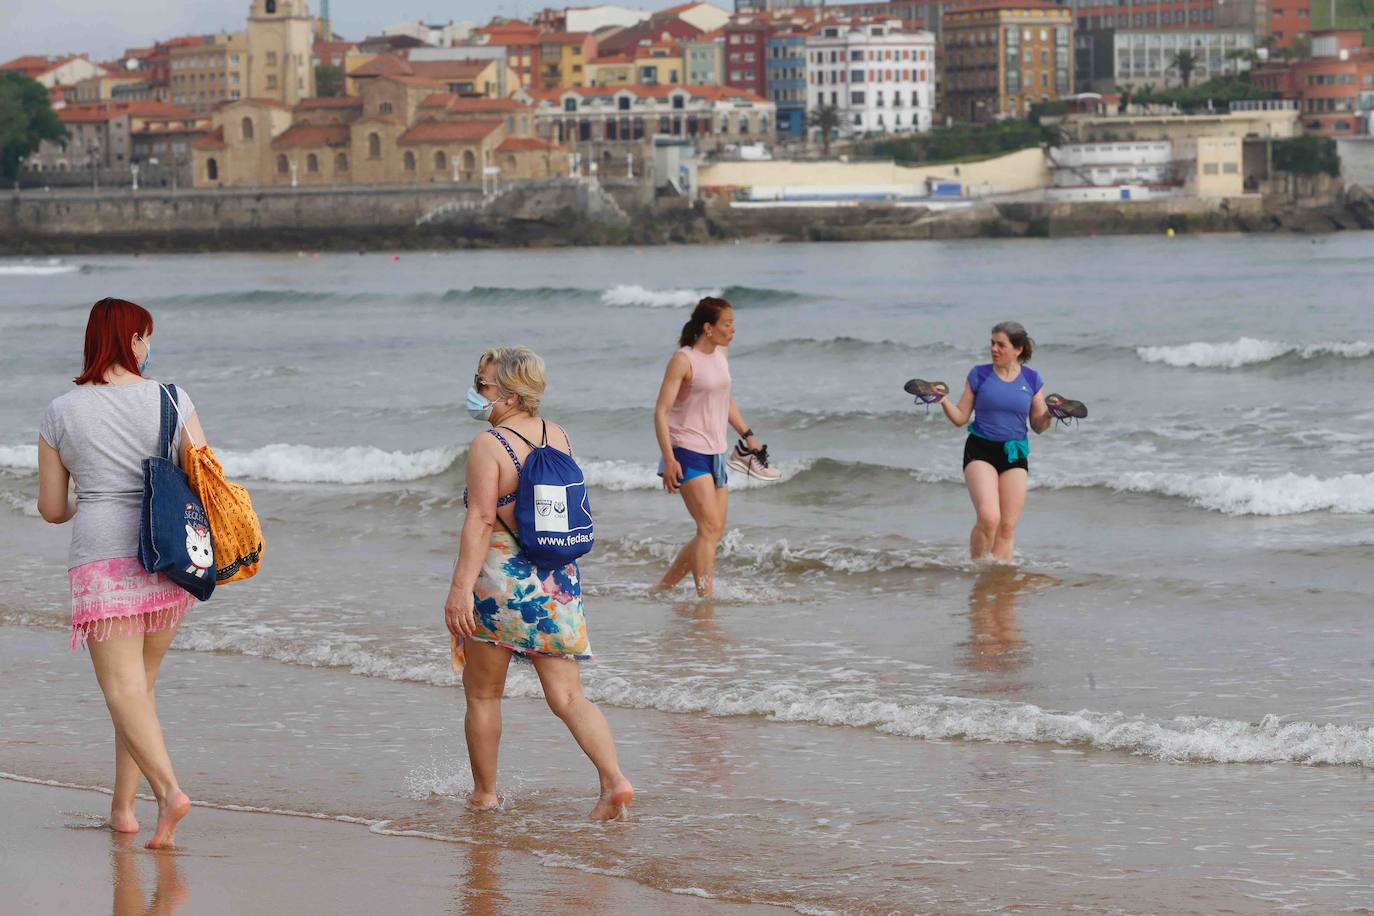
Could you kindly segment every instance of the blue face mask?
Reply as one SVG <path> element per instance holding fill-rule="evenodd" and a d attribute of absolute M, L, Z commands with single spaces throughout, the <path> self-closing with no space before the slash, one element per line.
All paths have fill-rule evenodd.
<path fill-rule="evenodd" d="M 149 340 L 144 338 L 145 348 L 145 356 L 138 366 L 138 371 L 140 375 L 146 376 L 147 369 L 149 365 L 151 354 L 151 344 Z"/>
<path fill-rule="evenodd" d="M 489 421 L 494 406 L 493 402 L 482 397 L 473 386 L 467 390 L 465 405 L 468 413 L 474 420 L 483 421 Z"/>

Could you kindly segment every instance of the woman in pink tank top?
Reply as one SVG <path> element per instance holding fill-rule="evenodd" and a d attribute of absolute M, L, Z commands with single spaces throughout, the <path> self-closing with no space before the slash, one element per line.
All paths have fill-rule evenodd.
<path fill-rule="evenodd" d="M 679 349 L 668 362 L 655 409 L 655 429 L 662 456 L 659 472 L 668 493 L 680 493 L 697 527 L 696 535 L 683 547 L 653 591 L 672 589 L 691 571 L 699 597 L 713 596 L 715 553 L 724 534 L 728 503 L 727 466 L 762 479 L 777 479 L 779 473 L 768 465 L 766 447 L 759 445 L 732 396 L 727 351 L 734 334 L 734 310 L 724 298 L 707 297 L 700 300 L 682 331 Z M 727 456 L 727 425 L 736 429 L 743 441 Z"/>

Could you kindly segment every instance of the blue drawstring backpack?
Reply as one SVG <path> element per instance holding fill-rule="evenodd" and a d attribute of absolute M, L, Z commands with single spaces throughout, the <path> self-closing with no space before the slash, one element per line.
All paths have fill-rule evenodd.
<path fill-rule="evenodd" d="M 145 571 L 163 574 L 201 601 L 207 600 L 216 588 L 216 575 L 209 522 L 201 501 L 191 488 L 186 474 L 174 461 L 176 433 L 178 429 L 175 386 L 164 384 L 161 388 L 160 455 L 144 459 L 144 485 L 138 559 Z"/>
<path fill-rule="evenodd" d="M 510 427 L 502 427 L 520 438 L 531 450 L 521 467 L 514 510 L 518 532 L 509 532 L 515 537 L 523 556 L 539 570 L 560 569 L 592 550 L 594 543 L 593 521 L 589 505 L 584 474 L 572 456 L 548 445 L 546 421 L 543 426 L 543 442 L 538 447 Z"/>

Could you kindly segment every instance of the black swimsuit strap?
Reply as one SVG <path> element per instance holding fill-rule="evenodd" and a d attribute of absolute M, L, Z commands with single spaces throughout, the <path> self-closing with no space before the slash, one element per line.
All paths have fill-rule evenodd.
<path fill-rule="evenodd" d="M 547 422 L 541 420 L 543 436 L 543 442 L 541 446 L 537 446 L 517 431 L 509 427 L 504 426 L 499 427 L 510 432 L 526 444 L 532 450 L 542 447 L 548 446 L 547 429 Z"/>

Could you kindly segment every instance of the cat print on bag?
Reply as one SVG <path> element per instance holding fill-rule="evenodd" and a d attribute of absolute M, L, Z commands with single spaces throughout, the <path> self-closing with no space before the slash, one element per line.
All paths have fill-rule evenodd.
<path fill-rule="evenodd" d="M 189 523 L 185 527 L 187 535 L 186 547 L 191 563 L 185 571 L 198 577 L 203 577 L 213 564 L 213 555 L 209 530 L 202 526 L 191 527 Z"/>
<path fill-rule="evenodd" d="M 199 578 L 203 578 L 208 570 L 213 569 L 213 553 L 210 530 L 208 526 L 208 521 L 200 508 L 191 503 L 186 503 L 186 520 L 185 529 L 187 537 L 186 546 L 190 564 L 184 571 Z"/>

